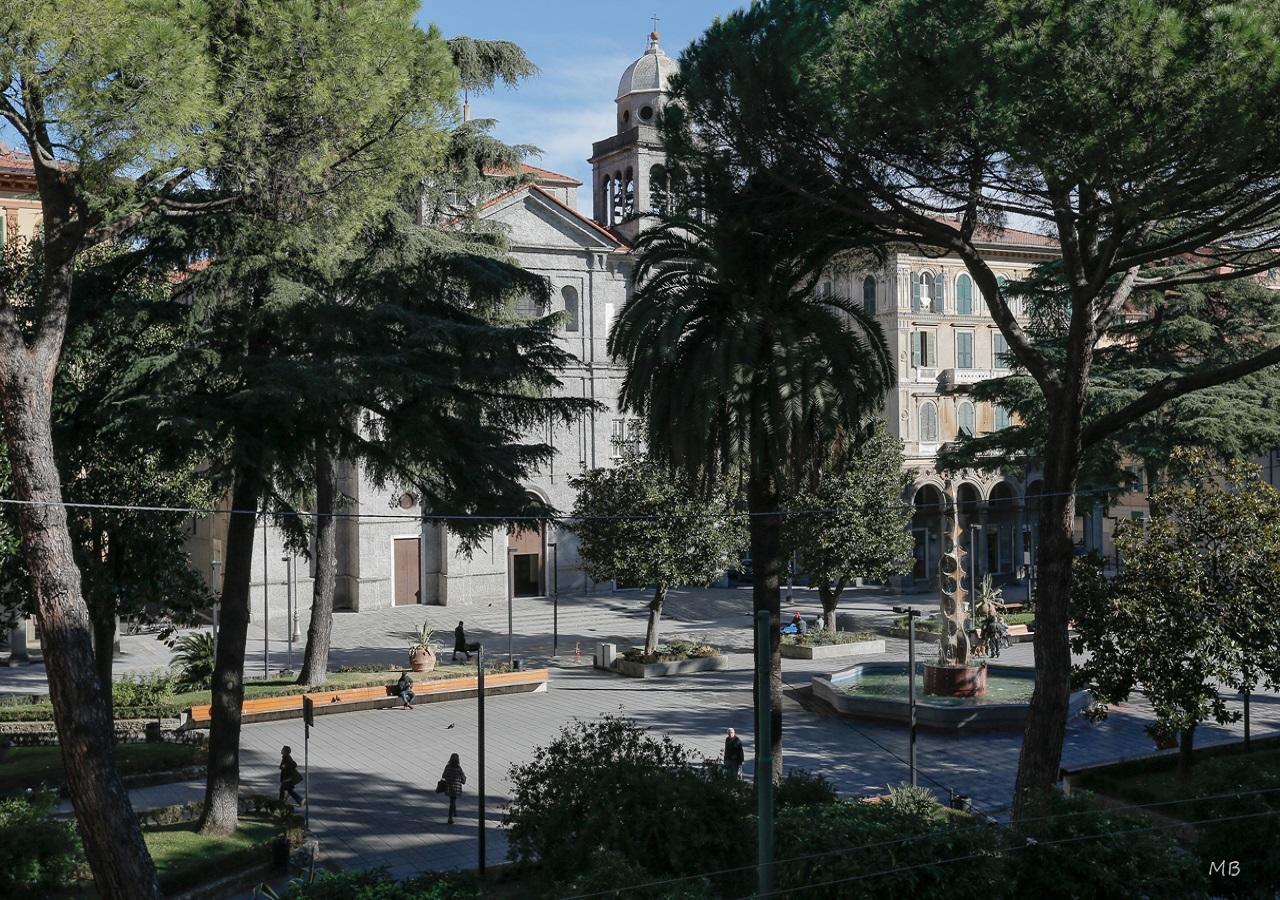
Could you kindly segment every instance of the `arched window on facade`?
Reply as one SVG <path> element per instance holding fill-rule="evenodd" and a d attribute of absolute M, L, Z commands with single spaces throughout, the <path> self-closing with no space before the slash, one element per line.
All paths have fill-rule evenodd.
<path fill-rule="evenodd" d="M 520 318 L 527 319 L 539 318 L 544 315 L 544 310 L 542 302 L 536 298 L 524 293 L 516 300 L 515 307 L 515 315 Z"/>
<path fill-rule="evenodd" d="M 620 224 L 624 219 L 625 211 L 624 206 L 622 173 L 616 172 L 613 179 L 611 217 L 611 223 L 615 225 Z"/>
<path fill-rule="evenodd" d="M 994 427 L 997 432 L 1008 428 L 1012 425 L 1011 415 L 1008 409 L 1001 405 L 996 405 L 994 412 Z"/>
<path fill-rule="evenodd" d="M 566 286 L 561 290 L 566 316 L 565 330 L 574 334 L 580 330 L 580 319 L 579 296 L 577 290 L 571 286 Z"/>
<path fill-rule="evenodd" d="M 961 273 L 956 280 L 956 311 L 958 315 L 973 315 L 973 283 L 971 277 L 966 273 Z"/>
<path fill-rule="evenodd" d="M 914 273 L 911 278 L 912 288 L 912 312 L 920 312 L 931 308 L 931 301 L 933 281 L 933 275 L 928 272 Z"/>
<path fill-rule="evenodd" d="M 624 177 L 624 217 L 628 219 L 634 217 L 636 210 L 636 187 L 633 170 L 628 167 Z"/>
<path fill-rule="evenodd" d="M 933 287 L 932 304 L 931 309 L 938 314 L 943 314 L 945 307 L 945 276 L 940 271 L 935 277 Z"/>
<path fill-rule="evenodd" d="M 1009 281 L 1007 277 L 1001 275 L 996 278 L 1000 296 L 1015 316 L 1020 315 L 1017 306 L 1017 298 L 1009 296 L 1008 287 Z"/>
<path fill-rule="evenodd" d="M 938 442 L 938 412 L 935 402 L 927 401 L 920 407 L 919 418 L 919 443 L 932 444 Z"/>
<path fill-rule="evenodd" d="M 863 299 L 864 311 L 869 315 L 877 315 L 877 283 L 874 276 L 868 275 L 863 282 Z"/>
<path fill-rule="evenodd" d="M 976 422 L 975 409 L 973 403 L 969 401 L 962 401 L 958 404 L 957 411 L 957 422 L 960 435 L 965 436 L 976 436 Z"/>
<path fill-rule="evenodd" d="M 651 211 L 661 214 L 668 212 L 667 205 L 668 188 L 667 183 L 667 175 L 664 165 L 656 164 L 650 169 L 650 201 Z"/>

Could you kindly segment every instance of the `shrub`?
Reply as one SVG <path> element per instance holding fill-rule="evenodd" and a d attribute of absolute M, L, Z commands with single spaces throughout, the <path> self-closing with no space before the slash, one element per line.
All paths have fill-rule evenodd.
<path fill-rule="evenodd" d="M 280 897 L 284 900 L 406 900 L 470 900 L 479 896 L 474 878 L 464 874 L 429 874 L 401 881 L 393 879 L 384 867 L 366 870 L 347 870 L 339 872 L 325 872 L 318 874 L 309 882 L 299 879 L 290 882 L 286 890 Z"/>
<path fill-rule="evenodd" d="M 1032 806 L 1027 817 L 1011 835 L 1020 848 L 1013 856 L 1010 874 L 1016 886 L 1016 897 L 1057 896 L 1063 885 L 1071 885 L 1074 897 L 1203 897 L 1209 892 L 1203 864 L 1193 856 L 1183 851 L 1167 831 L 1151 830 L 1151 821 L 1117 814 L 1100 809 L 1084 796 L 1067 797 L 1055 792 Z"/>
<path fill-rule="evenodd" d="M 803 769 L 792 769 L 775 787 L 775 804 L 779 808 L 833 803 L 839 798 L 833 784 L 821 774 L 815 774 Z"/>
<path fill-rule="evenodd" d="M 169 644 L 175 652 L 172 662 L 179 691 L 210 690 L 215 660 L 215 643 L 212 633 L 198 631 L 187 634 Z"/>
<path fill-rule="evenodd" d="M 556 896 L 591 896 L 606 900 L 715 900 L 720 896 L 705 878 L 692 878 L 650 887 L 630 887 L 669 880 L 653 874 L 622 854 L 611 849 L 594 855 L 588 868 L 576 877 L 566 887 L 556 886 Z"/>
<path fill-rule="evenodd" d="M 622 658 L 630 662 L 646 663 L 665 662 L 674 662 L 692 659 L 699 659 L 718 656 L 720 650 L 702 642 L 676 640 L 657 647 L 657 653 L 646 655 L 642 648 L 632 648 L 622 653 Z"/>
<path fill-rule="evenodd" d="M 894 809 L 906 815 L 926 819 L 936 817 L 940 807 L 934 796 L 927 788 L 907 783 L 903 783 L 895 787 L 889 787 L 888 804 Z"/>
<path fill-rule="evenodd" d="M 165 700 L 174 693 L 174 680 L 171 675 L 164 673 L 144 673 L 140 674 L 126 674 L 112 683 L 113 706 L 119 709 L 148 709 L 165 706 Z"/>
<path fill-rule="evenodd" d="M 749 786 L 728 777 L 720 766 L 703 765 L 700 757 L 668 738 L 655 739 L 628 718 L 606 717 L 599 721 L 574 723 L 565 727 L 549 746 L 537 748 L 531 762 L 511 767 L 512 799 L 505 816 L 512 860 L 537 863 L 550 882 L 561 886 L 588 871 L 601 853 L 614 853 L 636 867 L 667 878 L 750 864 L 754 851 L 753 801 Z M 750 871 L 715 884 L 723 893 L 740 893 L 752 883 Z"/>
<path fill-rule="evenodd" d="M 810 631 L 803 635 L 788 634 L 781 636 L 781 643 L 786 644 L 809 647 L 820 646 L 841 645 L 868 641 L 876 639 L 874 634 L 865 631 L 855 632 L 833 631 L 825 629 L 816 631 Z"/>
<path fill-rule="evenodd" d="M 34 792 L 23 798 L 0 800 L 0 896 L 15 897 L 45 895 L 72 883 L 82 859 L 81 846 L 73 820 L 55 818 L 56 795 L 51 792 Z"/>

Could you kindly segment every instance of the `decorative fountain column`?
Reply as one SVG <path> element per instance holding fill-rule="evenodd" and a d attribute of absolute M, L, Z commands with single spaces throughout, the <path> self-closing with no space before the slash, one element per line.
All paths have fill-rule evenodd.
<path fill-rule="evenodd" d="M 963 586 L 965 571 L 963 565 L 964 552 L 961 545 L 962 532 L 959 522 L 958 503 L 949 497 L 942 515 L 941 541 L 943 546 L 939 569 L 940 606 L 942 630 L 940 642 L 940 658 L 938 662 L 924 664 L 924 688 L 926 694 L 959 697 L 981 697 L 986 692 L 987 670 L 985 665 L 970 662 L 970 643 L 965 629 L 966 609 L 966 592 Z"/>

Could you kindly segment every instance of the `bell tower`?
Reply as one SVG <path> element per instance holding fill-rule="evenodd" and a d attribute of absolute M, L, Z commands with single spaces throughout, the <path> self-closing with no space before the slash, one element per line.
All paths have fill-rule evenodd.
<path fill-rule="evenodd" d="M 616 134 L 593 144 L 592 167 L 593 218 L 613 231 L 633 242 L 645 225 L 644 216 L 664 208 L 667 201 L 668 179 L 664 154 L 656 125 L 657 115 L 669 100 L 668 81 L 678 70 L 678 64 L 661 49 L 655 20 L 655 30 L 651 32 L 646 52 L 627 68 L 619 83 L 616 99 Z"/>

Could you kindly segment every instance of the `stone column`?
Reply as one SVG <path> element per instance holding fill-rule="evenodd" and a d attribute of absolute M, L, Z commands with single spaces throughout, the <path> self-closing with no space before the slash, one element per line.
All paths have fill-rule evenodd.
<path fill-rule="evenodd" d="M 19 621 L 16 627 L 12 629 L 9 636 L 10 656 L 9 664 L 13 666 L 30 664 L 30 658 L 27 641 L 27 621 L 24 619 Z"/>

